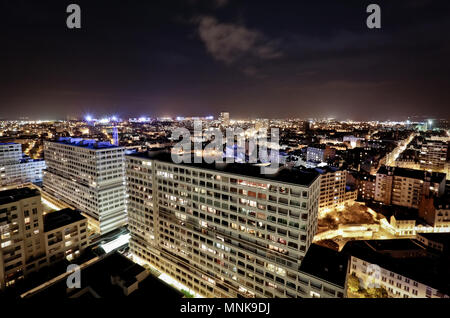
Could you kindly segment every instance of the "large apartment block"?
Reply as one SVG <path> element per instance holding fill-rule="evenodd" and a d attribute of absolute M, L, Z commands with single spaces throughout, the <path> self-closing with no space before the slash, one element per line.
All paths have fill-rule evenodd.
<path fill-rule="evenodd" d="M 358 189 L 358 196 L 363 200 L 374 200 L 375 196 L 376 182 L 376 176 L 370 175 L 364 175 L 357 181 Z"/>
<path fill-rule="evenodd" d="M 274 176 L 261 175 L 258 167 L 245 164 L 176 164 L 171 161 L 169 154 L 154 155 L 150 153 L 127 155 L 127 177 L 129 228 L 131 232 L 130 248 L 133 254 L 173 277 L 201 295 L 209 297 L 310 297 L 299 276 L 299 267 L 312 241 L 317 228 L 318 202 L 320 184 L 318 173 L 313 171 L 280 171 Z"/>
<path fill-rule="evenodd" d="M 335 156 L 336 151 L 335 149 L 328 146 L 320 145 L 318 145 L 314 147 L 308 147 L 307 150 L 307 161 L 318 162 L 325 162 L 329 159 Z"/>
<path fill-rule="evenodd" d="M 346 183 L 347 179 L 347 171 L 328 167 L 324 168 L 315 168 L 320 174 L 320 187 L 319 206 L 319 210 L 332 209 L 347 202 L 356 200 L 358 194 L 357 190 L 347 191 Z"/>
<path fill-rule="evenodd" d="M 0 143 L 0 186 L 20 184 L 30 182 L 34 183 L 42 181 L 43 174 L 42 172 L 45 167 L 45 161 L 40 159 L 32 159 L 23 156 L 21 144 L 15 143 Z"/>
<path fill-rule="evenodd" d="M 14 143 L 10 142 L 12 143 L 0 143 L 0 165 L 12 164 L 13 163 L 19 162 L 22 158 L 23 157 L 22 152 L 22 145 L 18 143 Z"/>
<path fill-rule="evenodd" d="M 44 152 L 47 168 L 44 172 L 44 190 L 82 211 L 89 217 L 90 224 L 93 229 L 101 233 L 105 233 L 127 224 L 127 217 L 125 199 L 125 148 L 114 146 L 107 142 L 98 142 L 94 140 L 84 140 L 80 138 L 62 138 L 58 142 L 44 142 Z"/>
<path fill-rule="evenodd" d="M 382 166 L 378 171 L 376 177 L 375 200 L 387 205 L 392 204 L 411 208 L 418 209 L 423 196 L 434 196 L 439 197 L 443 195 L 445 191 L 445 183 L 446 175 L 442 173 L 432 172 L 395 167 Z"/>
<path fill-rule="evenodd" d="M 444 172 L 446 165 L 448 146 L 446 142 L 438 140 L 428 140 L 428 139 L 423 142 L 421 147 L 419 156 L 420 164 L 421 169 L 440 172 Z"/>
<path fill-rule="evenodd" d="M 0 281 L 0 289 L 13 284 L 18 279 L 23 277 L 28 273 L 46 264 L 45 252 L 43 220 L 43 214 L 40 195 L 37 189 L 24 188 L 22 189 L 14 189 L 0 192 Z"/>
<path fill-rule="evenodd" d="M 78 256 L 83 249 L 87 247 L 87 220 L 77 211 L 67 209 L 43 215 L 40 192 L 36 189 L 28 188 L 19 188 L 0 192 L 0 289 L 10 286 L 30 273 L 39 269 L 49 264 L 65 258 L 70 260 Z"/>

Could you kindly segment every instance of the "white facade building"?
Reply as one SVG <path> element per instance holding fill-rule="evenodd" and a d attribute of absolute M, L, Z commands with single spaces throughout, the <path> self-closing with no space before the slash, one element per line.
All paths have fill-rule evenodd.
<path fill-rule="evenodd" d="M 45 167 L 45 161 L 38 159 L 36 160 L 28 158 L 24 158 L 22 152 L 22 145 L 17 143 L 0 143 L 0 186 L 20 184 L 29 182 L 34 183 L 42 181 L 43 174 L 42 172 Z"/>
<path fill-rule="evenodd" d="M 320 182 L 317 172 L 297 173 L 285 171 L 274 178 L 251 173 L 251 165 L 235 164 L 222 166 L 177 164 L 171 162 L 170 155 L 165 158 L 137 154 L 127 156 L 127 179 L 129 226 L 131 232 L 130 247 L 133 256 L 145 261 L 184 284 L 194 292 L 207 297 L 310 297 L 299 274 L 299 266 L 311 243 L 317 228 L 318 204 Z"/>
<path fill-rule="evenodd" d="M 18 143 L 0 143 L 0 166 L 11 164 L 19 162 L 22 158 L 23 157 L 22 152 L 22 145 Z"/>
<path fill-rule="evenodd" d="M 357 241 L 349 242 L 342 251 L 351 255 L 349 260 L 348 275 L 355 275 L 358 279 L 362 288 L 383 288 L 391 298 L 449 298 L 448 285 L 448 257 L 444 254 L 436 251 L 432 251 L 418 240 L 403 239 L 379 240 Z"/>
<path fill-rule="evenodd" d="M 418 209 L 423 196 L 434 196 L 439 197 L 443 195 L 445 191 L 445 174 L 441 173 L 402 168 L 382 166 L 377 172 L 376 177 L 375 200 L 387 205 L 391 204 Z"/>
<path fill-rule="evenodd" d="M 71 138 L 64 138 L 57 142 L 44 142 L 44 154 L 48 168 L 44 172 L 44 190 L 82 211 L 89 217 L 90 224 L 93 228 L 101 233 L 105 233 L 127 224 L 127 217 L 125 199 L 125 184 L 124 167 L 125 163 L 124 156 L 126 150 L 122 147 L 117 147 L 105 142 L 97 142 L 93 140 L 86 140 Z"/>

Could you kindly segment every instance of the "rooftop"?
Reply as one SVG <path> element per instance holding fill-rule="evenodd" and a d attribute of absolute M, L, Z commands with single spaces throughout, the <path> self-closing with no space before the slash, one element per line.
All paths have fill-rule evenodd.
<path fill-rule="evenodd" d="M 448 193 L 445 194 L 445 195 L 441 197 L 433 198 L 434 200 L 434 206 L 438 209 L 450 209 L 450 194 Z"/>
<path fill-rule="evenodd" d="M 427 177 L 430 177 L 430 181 L 434 183 L 439 183 L 446 179 L 446 174 L 442 173 L 434 172 L 429 172 L 422 170 L 409 169 L 407 168 L 393 167 L 381 166 L 377 172 L 377 174 L 382 174 L 387 175 L 390 173 L 395 176 L 423 180 Z"/>
<path fill-rule="evenodd" d="M 418 233 L 417 235 L 425 238 L 434 242 L 443 244 L 445 249 L 448 250 L 450 249 L 450 233 Z"/>
<path fill-rule="evenodd" d="M 393 239 L 391 240 L 382 240 L 350 241 L 344 246 L 343 252 L 391 271 L 398 274 L 439 290 L 442 293 L 450 295 L 450 260 L 449 256 L 443 253 L 439 255 L 429 252 L 425 246 L 421 245 L 418 241 L 411 239 Z"/>
<path fill-rule="evenodd" d="M 18 201 L 24 199 L 36 196 L 40 196 L 40 194 L 39 190 L 31 188 L 25 187 L 23 188 L 11 189 L 3 191 L 0 191 L 0 205 L 6 204 Z"/>
<path fill-rule="evenodd" d="M 343 169 L 336 167 L 329 166 L 326 166 L 322 167 L 317 167 L 312 169 L 314 170 L 321 174 L 332 173 L 334 173 L 340 171 L 345 171 L 345 169 Z"/>
<path fill-rule="evenodd" d="M 124 256 L 116 252 L 108 255 L 95 263 L 81 270 L 81 288 L 72 289 L 68 289 L 66 283 L 66 279 L 62 279 L 56 283 L 46 288 L 29 297 L 37 299 L 57 299 L 76 298 L 80 297 L 85 298 L 113 298 L 126 297 L 120 287 L 113 283 L 111 277 L 118 276 L 125 281 L 127 286 L 137 281 L 135 276 L 147 270 L 145 268 L 133 262 Z M 165 299 L 182 298 L 184 295 L 152 275 L 150 275 L 142 281 L 138 283 L 138 289 L 130 294 L 128 297 L 141 297 L 148 300 L 155 299 Z"/>
<path fill-rule="evenodd" d="M 348 257 L 344 254 L 326 247 L 315 244 L 312 244 L 309 248 L 305 257 L 300 266 L 300 271 L 301 271 L 339 286 L 344 287 L 345 283 L 347 268 Z"/>
<path fill-rule="evenodd" d="M 0 142 L 0 146 L 7 145 L 19 145 L 19 143 L 11 142 Z"/>
<path fill-rule="evenodd" d="M 201 162 L 203 163 L 179 163 L 182 165 L 198 168 L 214 171 L 223 172 L 236 175 L 247 176 L 267 180 L 271 180 L 305 186 L 309 186 L 312 182 L 318 178 L 319 174 L 318 172 L 310 170 L 302 170 L 297 168 L 287 169 L 279 169 L 275 174 L 261 174 L 261 166 L 245 163 L 226 163 L 220 164 Z M 169 152 L 162 151 L 153 153 L 146 152 L 130 154 L 128 156 L 132 157 L 149 159 L 163 162 L 174 163 Z"/>
<path fill-rule="evenodd" d="M 114 145 L 109 142 L 103 141 L 99 141 L 92 139 L 75 138 L 69 137 L 61 137 L 56 141 L 52 141 L 54 142 L 62 144 L 74 146 L 86 148 L 95 150 L 99 149 L 118 148 L 120 147 Z"/>
<path fill-rule="evenodd" d="M 44 232 L 48 232 L 53 230 L 73 223 L 81 220 L 86 219 L 79 211 L 73 210 L 69 208 L 49 213 L 44 216 Z"/>
<path fill-rule="evenodd" d="M 385 216 L 388 221 L 392 215 L 398 220 L 415 220 L 419 218 L 418 210 L 416 209 L 401 206 L 395 205 L 381 205 L 374 203 L 369 203 L 366 205 L 376 212 L 381 214 Z"/>

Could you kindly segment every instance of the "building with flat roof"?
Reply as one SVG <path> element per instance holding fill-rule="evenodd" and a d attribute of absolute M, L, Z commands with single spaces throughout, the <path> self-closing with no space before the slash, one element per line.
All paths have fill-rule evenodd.
<path fill-rule="evenodd" d="M 438 140 L 425 139 L 422 143 L 419 156 L 420 164 L 420 168 L 426 170 L 440 172 L 444 172 L 446 167 L 446 163 L 447 157 L 448 146 L 447 142 L 442 141 Z"/>
<path fill-rule="evenodd" d="M 377 172 L 376 177 L 375 200 L 387 205 L 393 204 L 418 209 L 423 196 L 431 197 L 429 196 L 441 197 L 445 191 L 445 182 L 446 178 L 445 174 L 441 173 L 395 167 L 383 166 Z"/>
<path fill-rule="evenodd" d="M 170 299 L 183 297 L 183 294 L 152 275 L 143 267 L 133 262 L 119 253 L 115 252 L 107 255 L 80 270 L 80 288 L 68 288 L 66 281 L 67 277 L 64 276 L 50 286 L 43 286 L 35 291 L 30 291 L 23 294 L 23 298 L 32 300 L 47 299 L 84 299 L 130 297 L 136 297 L 148 299 L 155 297 L 159 299 L 164 298 Z"/>
<path fill-rule="evenodd" d="M 318 172 L 283 169 L 272 175 L 261 175 L 259 167 L 246 164 L 174 164 L 169 154 L 154 155 L 150 152 L 126 156 L 129 227 L 131 233 L 130 250 L 134 256 L 150 263 L 160 271 L 168 274 L 197 293 L 207 297 L 295 297 L 303 295 L 303 290 L 299 289 L 299 267 L 312 242 L 317 227 L 318 199 L 320 188 Z"/>
<path fill-rule="evenodd" d="M 49 264 L 64 258 L 70 261 L 80 255 L 82 251 L 88 246 L 87 227 L 87 219 L 78 211 L 68 208 L 61 210 L 44 215 L 44 226 L 46 253 Z"/>
<path fill-rule="evenodd" d="M 22 278 L 30 272 L 46 264 L 43 225 L 43 215 L 40 194 L 38 189 L 22 188 L 20 189 L 13 189 L 0 192 L 0 289 L 14 284 L 17 280 Z"/>
<path fill-rule="evenodd" d="M 303 297 L 320 298 L 342 298 L 346 297 L 346 277 L 348 261 L 348 257 L 344 254 L 332 249 L 316 244 L 312 244 L 309 249 L 299 268 L 299 280 L 300 284 L 299 288 L 303 290 Z"/>
<path fill-rule="evenodd" d="M 31 159 L 23 156 L 22 149 L 22 145 L 18 143 L 0 143 L 0 186 L 20 184 L 29 182 L 34 183 L 42 181 L 43 174 L 42 172 L 45 167 L 45 161 L 40 159 Z"/>
<path fill-rule="evenodd" d="M 78 256 L 87 245 L 86 231 L 87 227 L 86 218 L 82 217 L 79 212 L 68 209 L 54 212 L 44 216 L 40 193 L 37 189 L 24 187 L 0 192 L 0 290 L 12 285 L 29 274 L 62 258 L 72 259 Z"/>
<path fill-rule="evenodd" d="M 94 140 L 84 140 L 80 138 L 62 138 L 57 142 L 44 142 L 44 154 L 48 168 L 44 172 L 43 188 L 47 192 L 82 211 L 89 219 L 91 227 L 97 232 L 106 233 L 127 224 L 127 217 L 125 199 L 125 163 L 124 158 L 125 148 L 114 146 L 107 142 L 98 142 Z"/>
<path fill-rule="evenodd" d="M 316 168 L 315 170 L 320 173 L 320 186 L 319 207 L 319 211 L 336 208 L 338 206 L 348 202 L 348 203 L 353 202 L 357 199 L 358 190 L 353 190 L 347 189 L 346 182 L 347 184 L 347 170 L 342 170 L 337 168 L 327 167 L 322 168 Z"/>
<path fill-rule="evenodd" d="M 309 146 L 307 149 L 307 161 L 316 162 L 325 162 L 329 159 L 335 156 L 336 152 L 336 149 L 330 147 L 325 145 L 319 145 L 315 146 Z"/>
<path fill-rule="evenodd" d="M 0 166 L 19 162 L 22 158 L 23 157 L 22 150 L 22 145 L 18 143 L 14 143 L 10 142 L 12 143 L 0 143 Z"/>
<path fill-rule="evenodd" d="M 348 268 L 348 275 L 355 275 L 359 280 L 362 288 L 384 288 L 390 297 L 397 298 L 449 298 L 450 292 L 450 259 L 447 253 L 437 253 L 422 245 L 419 240 L 405 239 L 396 239 L 394 240 L 386 240 L 352 241 L 347 243 L 341 252 L 351 255 Z"/>
<path fill-rule="evenodd" d="M 417 235 L 417 240 L 419 241 L 426 246 L 436 250 L 442 253 L 447 253 L 447 255 L 450 251 L 450 233 L 421 233 Z"/>

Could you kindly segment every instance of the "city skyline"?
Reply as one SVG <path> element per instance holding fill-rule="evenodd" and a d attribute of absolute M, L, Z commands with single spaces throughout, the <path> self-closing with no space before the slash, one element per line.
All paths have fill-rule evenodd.
<path fill-rule="evenodd" d="M 333 117 L 338 119 L 369 120 L 399 119 L 414 115 L 438 118 L 449 117 L 449 63 L 447 58 L 449 51 L 448 14 L 450 5 L 443 1 L 376 2 L 381 6 L 381 29 L 367 29 L 366 22 L 368 1 L 354 1 L 345 5 L 325 0 L 314 3 L 285 1 L 282 5 L 264 1 L 256 3 L 229 0 L 203 1 L 182 1 L 123 4 L 117 1 L 91 3 L 79 0 L 81 11 L 81 29 L 68 30 L 66 23 L 68 1 L 38 3 L 26 1 L 19 5 L 9 1 L 3 2 L 0 8 L 6 14 L 0 23 L 0 33 L 8 50 L 0 52 L 1 81 L 3 88 L 0 93 L 0 117 L 63 118 L 67 115 L 83 115 L 89 113 L 114 113 L 122 117 L 147 115 L 152 116 L 188 116 L 193 113 L 205 117 L 226 110 L 238 117 L 279 117 L 279 108 L 283 109 L 284 117 Z"/>
<path fill-rule="evenodd" d="M 331 309 L 352 299 L 370 298 L 397 300 L 396 308 L 402 299 L 450 299 L 450 31 L 450 2 L 446 0 L 321 0 L 317 1 L 223 0 L 93 0 L 4 0 L 0 2 L 0 37 L 3 43 L 0 52 L 0 299 L 10 309 L 36 308 L 34 301 L 61 315 L 75 307 L 93 315 L 91 307 L 70 305 L 101 298 L 115 303 L 97 308 L 125 309 L 129 316 L 135 308 L 152 307 L 148 312 L 215 314 L 225 313 L 300 314 L 307 298 L 340 299 L 325 306 Z M 420 302 L 406 301 L 405 306 L 424 305 Z M 55 310 L 54 304 L 63 304 L 64 310 Z"/>

